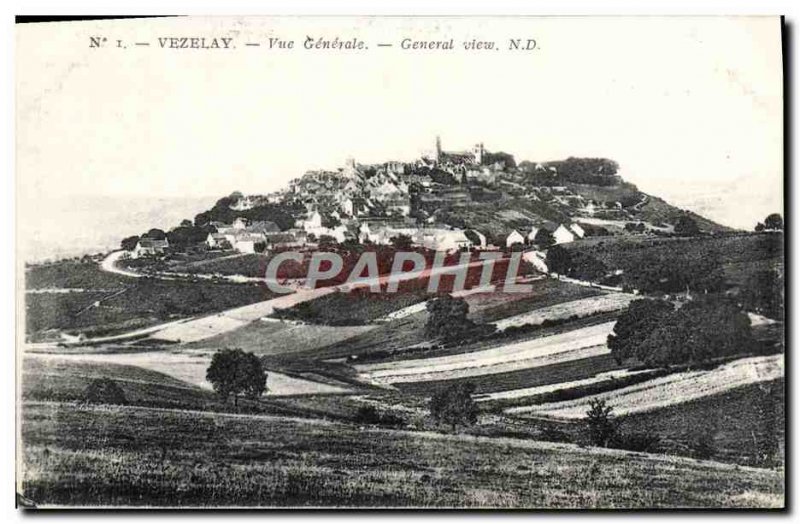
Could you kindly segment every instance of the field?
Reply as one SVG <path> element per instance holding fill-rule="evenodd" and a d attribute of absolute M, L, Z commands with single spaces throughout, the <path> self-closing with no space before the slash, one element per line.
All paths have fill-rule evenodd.
<path fill-rule="evenodd" d="M 610 294 L 595 296 L 552 305 L 498 320 L 495 324 L 498 330 L 504 330 L 512 326 L 537 325 L 541 324 L 547 320 L 561 320 L 573 317 L 583 317 L 600 313 L 619 311 L 626 308 L 631 301 L 635 299 L 634 295 L 619 293 L 610 293 Z"/>
<path fill-rule="evenodd" d="M 176 261 L 163 269 L 180 273 L 187 273 L 231 275 L 240 275 L 250 277 L 263 277 L 266 272 L 266 267 L 269 260 L 267 256 L 256 254 L 232 255 L 219 255 L 199 260 Z"/>
<path fill-rule="evenodd" d="M 188 347 L 205 348 L 238 348 L 260 355 L 283 355 L 314 350 L 321 347 L 345 341 L 374 329 L 374 326 L 328 326 L 297 324 L 276 321 L 258 320 L 235 330 L 213 337 L 189 344 Z"/>
<path fill-rule="evenodd" d="M 515 390 L 523 388 L 543 386 L 579 380 L 600 373 L 616 370 L 621 368 L 608 353 L 603 355 L 563 362 L 502 373 L 473 376 L 465 380 L 475 385 L 477 396 L 489 393 Z M 429 394 L 453 384 L 453 380 L 440 380 L 438 381 L 428 381 L 397 383 L 393 385 L 402 391 L 412 394 Z"/>
<path fill-rule="evenodd" d="M 707 456 L 716 460 L 771 467 L 783 467 L 784 450 L 785 444 L 784 381 L 780 379 L 734 388 L 724 392 L 649 412 L 630 415 L 623 418 L 625 425 L 630 428 L 648 430 L 662 437 L 660 449 L 667 453 L 684 454 L 695 452 L 699 444 L 705 444 Z"/>
<path fill-rule="evenodd" d="M 289 308 L 275 311 L 273 317 L 315 324 L 320 324 L 332 326 L 358 326 L 368 324 L 397 311 L 421 302 L 429 296 L 426 292 L 370 293 L 368 289 L 363 288 L 348 292 L 340 291 L 311 301 L 302 303 Z"/>
<path fill-rule="evenodd" d="M 534 339 L 480 351 L 423 359 L 396 361 L 355 366 L 365 380 L 381 383 L 411 382 L 455 379 L 514 371 L 522 369 L 532 368 L 601 355 L 609 352 L 605 341 L 613 326 L 613 322 L 578 329 L 557 335 Z"/>
<path fill-rule="evenodd" d="M 201 315 L 267 300 L 273 295 L 262 285 L 157 280 L 148 278 L 128 278 L 103 272 L 96 264 L 67 262 L 31 268 L 27 274 L 27 284 L 34 290 L 70 289 L 70 292 L 40 292 L 26 293 L 26 334 L 34 341 L 56 338 L 60 332 L 81 333 L 91 336 L 109 335 L 196 315 Z"/>
<path fill-rule="evenodd" d="M 579 419 L 584 417 L 591 401 L 595 399 L 602 399 L 614 407 L 615 413 L 622 415 L 645 412 L 693 400 L 729 390 L 737 387 L 782 378 L 784 370 L 783 354 L 762 357 L 753 357 L 736 360 L 709 370 L 684 371 L 608 392 L 560 402 L 510 408 L 508 413 L 571 419 Z"/>
<path fill-rule="evenodd" d="M 84 262 L 65 261 L 56 263 L 28 266 L 25 271 L 25 289 L 61 289 L 102 290 L 116 289 L 122 286 L 131 284 L 134 279 L 114 274 L 103 272 L 97 263 L 89 261 Z"/>
<path fill-rule="evenodd" d="M 596 289 L 568 284 L 554 279 L 545 278 L 531 282 L 532 290 L 528 293 L 506 293 L 496 292 L 471 294 L 464 297 L 470 308 L 470 319 L 480 323 L 489 323 L 516 315 L 570 301 L 599 295 L 603 293 Z"/>
<path fill-rule="evenodd" d="M 374 429 L 322 421 L 125 407 L 95 407 L 29 402 L 24 405 L 22 426 L 25 460 L 21 478 L 24 495 L 38 504 L 196 506 L 342 506 L 618 508 L 677 506 L 682 507 L 782 507 L 784 478 L 779 472 L 743 468 L 677 458 L 666 458 L 609 450 L 585 450 L 574 446 L 527 441 Z"/>

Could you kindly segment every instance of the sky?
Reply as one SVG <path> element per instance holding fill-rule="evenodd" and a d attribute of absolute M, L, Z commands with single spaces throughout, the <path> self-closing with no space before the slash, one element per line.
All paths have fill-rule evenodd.
<path fill-rule="evenodd" d="M 466 149 L 481 141 L 489 151 L 504 150 L 520 160 L 544 161 L 574 156 L 604 156 L 618 161 L 621 175 L 641 189 L 728 225 L 750 229 L 768 213 L 783 210 L 782 80 L 779 18 L 611 18 L 347 18 L 194 18 L 17 25 L 17 177 L 19 213 L 36 223 L 37 201 L 78 197 L 141 198 L 218 197 L 232 192 L 263 193 L 275 190 L 309 169 L 341 167 L 349 156 L 362 163 L 414 159 L 441 135 L 444 149 Z M 495 41 L 502 51 L 403 51 L 398 44 L 403 38 Z M 234 37 L 236 50 L 160 49 L 158 36 Z M 370 48 L 361 52 L 330 51 L 314 52 L 301 49 L 306 36 L 363 39 Z M 247 41 L 265 42 L 269 36 L 296 40 L 292 51 L 244 46 Z M 89 37 L 97 34 L 130 43 L 127 49 L 89 49 Z M 505 51 L 509 38 L 535 38 L 538 48 L 533 52 Z M 132 46 L 136 41 L 151 41 L 151 46 Z"/>

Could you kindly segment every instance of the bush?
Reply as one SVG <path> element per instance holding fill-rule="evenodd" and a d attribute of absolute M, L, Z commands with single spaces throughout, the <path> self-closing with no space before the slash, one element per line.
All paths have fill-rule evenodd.
<path fill-rule="evenodd" d="M 608 447 L 609 445 L 617 435 L 618 424 L 613 415 L 613 407 L 606 404 L 605 400 L 593 399 L 590 403 L 590 408 L 586 413 L 585 419 L 587 436 L 592 445 L 600 447 Z"/>
<path fill-rule="evenodd" d="M 112 404 L 123 405 L 127 404 L 127 400 L 123 390 L 114 380 L 107 378 L 99 378 L 93 380 L 87 387 L 85 391 L 85 398 L 87 402 L 98 404 Z"/>

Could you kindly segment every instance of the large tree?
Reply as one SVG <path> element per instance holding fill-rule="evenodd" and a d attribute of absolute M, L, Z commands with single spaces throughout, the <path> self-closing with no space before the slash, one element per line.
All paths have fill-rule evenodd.
<path fill-rule="evenodd" d="M 240 349 L 226 349 L 218 351 L 213 355 L 211 364 L 207 370 L 206 379 L 211 382 L 215 391 L 225 400 L 232 394 L 234 399 L 234 405 L 238 405 L 238 396 L 242 395 L 255 400 L 267 390 L 266 384 L 267 375 L 259 358 L 252 353 L 245 352 Z"/>
<path fill-rule="evenodd" d="M 460 337 L 464 333 L 474 329 L 475 325 L 472 321 L 467 318 L 469 311 L 469 304 L 462 298 L 455 298 L 448 294 L 444 294 L 429 301 L 426 306 L 428 313 L 428 318 L 425 329 L 427 336 L 440 337 L 446 339 L 451 339 Z"/>
<path fill-rule="evenodd" d="M 609 335 L 607 344 L 615 360 L 620 364 L 627 360 L 632 359 L 642 360 L 643 355 L 639 354 L 639 348 L 647 338 L 659 325 L 666 316 L 674 310 L 672 303 L 662 300 L 638 299 L 631 302 L 628 307 L 618 319 L 613 329 L 613 333 Z"/>

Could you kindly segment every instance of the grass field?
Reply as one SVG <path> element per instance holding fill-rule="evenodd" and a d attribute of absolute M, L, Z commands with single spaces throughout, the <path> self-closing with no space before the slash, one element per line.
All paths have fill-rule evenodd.
<path fill-rule="evenodd" d="M 352 425 L 305 420 L 124 407 L 95 407 L 31 402 L 23 404 L 23 451 L 22 493 L 38 504 L 196 506 L 343 506 L 621 508 L 674 506 L 681 507 L 779 507 L 783 505 L 783 477 L 779 472 L 734 467 L 720 464 L 538 442 L 362 428 Z"/>

